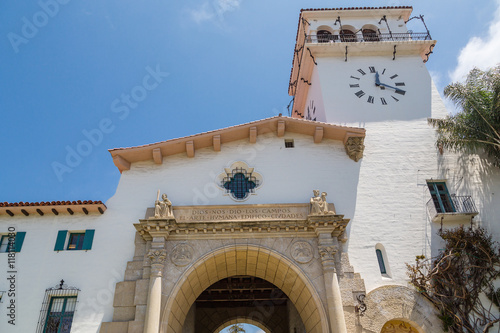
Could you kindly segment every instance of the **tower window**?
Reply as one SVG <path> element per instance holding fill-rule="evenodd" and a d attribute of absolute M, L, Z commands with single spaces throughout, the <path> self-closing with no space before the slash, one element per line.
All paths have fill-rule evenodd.
<path fill-rule="evenodd" d="M 427 182 L 428 188 L 430 192 L 433 202 L 437 212 L 440 213 L 454 212 L 456 211 L 452 201 L 445 182 Z"/>
<path fill-rule="evenodd" d="M 284 140 L 285 146 L 285 148 L 294 148 L 294 140 L 292 139 L 286 139 Z"/>
<path fill-rule="evenodd" d="M 340 31 L 341 42 L 355 42 L 357 41 L 356 34 L 350 30 L 344 29 Z"/>
<path fill-rule="evenodd" d="M 364 41 L 379 41 L 379 36 L 378 38 L 377 32 L 371 29 L 363 29 L 362 32 Z"/>
<path fill-rule="evenodd" d="M 317 39 L 318 43 L 322 43 L 331 42 L 333 41 L 333 36 L 329 31 L 325 30 L 319 30 L 317 33 Z"/>
<path fill-rule="evenodd" d="M 387 274 L 387 272 L 385 266 L 383 255 L 381 250 L 380 249 L 376 249 L 376 253 L 378 261 L 379 267 L 381 274 Z"/>

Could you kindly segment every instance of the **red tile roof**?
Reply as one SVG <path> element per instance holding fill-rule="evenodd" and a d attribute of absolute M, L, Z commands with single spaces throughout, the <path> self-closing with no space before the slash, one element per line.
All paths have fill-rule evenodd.
<path fill-rule="evenodd" d="M 18 202 L 12 203 L 6 202 L 0 203 L 0 216 L 5 215 L 13 216 L 22 214 L 26 216 L 37 213 L 41 216 L 45 214 L 55 214 L 53 215 L 66 214 L 83 213 L 87 215 L 90 213 L 98 213 L 103 214 L 107 207 L 100 201 L 85 200 L 83 201 L 79 200 L 77 201 L 63 201 L 41 202 Z"/>
<path fill-rule="evenodd" d="M 301 12 L 306 11 L 322 11 L 343 10 L 367 10 L 388 9 L 411 9 L 414 7 L 410 6 L 386 6 L 382 7 L 357 7 L 337 8 L 319 8 L 315 9 L 313 8 L 301 9 Z"/>
<path fill-rule="evenodd" d="M 59 205 L 80 205 L 85 204 L 83 205 L 90 204 L 104 204 L 100 201 L 84 200 L 85 201 L 78 200 L 76 201 L 63 201 L 41 202 L 18 202 L 14 203 L 4 202 L 0 202 L 0 207 L 7 207 L 28 206 L 49 206 L 54 205 L 52 206 Z"/>

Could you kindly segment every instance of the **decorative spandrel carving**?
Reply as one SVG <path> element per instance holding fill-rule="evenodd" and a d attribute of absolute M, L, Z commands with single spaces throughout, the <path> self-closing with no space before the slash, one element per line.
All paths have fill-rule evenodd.
<path fill-rule="evenodd" d="M 337 246 L 319 246 L 318 249 L 320 255 L 322 260 L 333 260 L 335 259 L 335 255 L 338 249 Z"/>
<path fill-rule="evenodd" d="M 154 217 L 157 218 L 170 219 L 174 219 L 172 204 L 170 200 L 168 199 L 167 194 L 163 194 L 162 196 L 162 200 L 161 201 L 159 197 L 160 193 L 160 190 L 158 190 L 156 202 L 155 200 L 155 212 Z"/>
<path fill-rule="evenodd" d="M 363 152 L 365 147 L 364 144 L 364 138 L 362 137 L 350 137 L 345 141 L 345 146 L 346 152 L 349 157 L 350 158 L 356 162 L 358 162 L 363 156 Z"/>
<path fill-rule="evenodd" d="M 329 211 L 328 204 L 326 198 L 327 194 L 326 192 L 322 192 L 320 197 L 320 191 L 318 190 L 313 190 L 313 192 L 314 196 L 310 199 L 311 208 L 310 206 L 310 215 L 332 215 L 336 213 L 333 211 Z"/>
<path fill-rule="evenodd" d="M 193 248 L 189 245 L 185 243 L 181 243 L 181 244 L 176 245 L 172 251 L 170 256 L 173 263 L 178 266 L 185 266 L 191 263 L 193 259 L 193 252 L 194 252 Z"/>
<path fill-rule="evenodd" d="M 313 251 L 312 247 L 308 242 L 302 241 L 298 241 L 293 244 L 291 251 L 291 255 L 293 259 L 299 263 L 303 263 L 302 264 L 310 262 L 313 258 Z"/>
<path fill-rule="evenodd" d="M 152 265 L 163 265 L 167 256 L 166 250 L 162 249 L 153 249 L 155 250 L 150 250 L 147 255 L 150 260 Z"/>

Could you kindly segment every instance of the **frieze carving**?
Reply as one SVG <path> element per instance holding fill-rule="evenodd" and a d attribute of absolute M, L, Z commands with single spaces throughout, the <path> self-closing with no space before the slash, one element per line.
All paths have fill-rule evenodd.
<path fill-rule="evenodd" d="M 170 200 L 168 199 L 167 194 L 163 194 L 162 196 L 162 200 L 161 201 L 159 197 L 160 195 L 160 190 L 158 190 L 157 194 L 157 198 L 155 202 L 155 209 L 154 218 L 173 219 L 174 219 L 172 204 Z"/>
<path fill-rule="evenodd" d="M 363 156 L 363 152 L 365 147 L 364 144 L 364 138 L 362 137 L 350 137 L 345 141 L 345 146 L 346 152 L 349 157 L 350 158 L 356 162 L 358 162 Z"/>
<path fill-rule="evenodd" d="M 326 198 L 327 194 L 326 192 L 322 192 L 320 197 L 320 191 L 318 190 L 313 190 L 313 192 L 314 196 L 310 199 L 310 215 L 328 215 L 335 214 L 335 212 L 333 211 L 329 211 L 328 204 Z"/>
<path fill-rule="evenodd" d="M 313 258 L 313 249 L 311 245 L 307 242 L 305 241 L 298 241 L 293 244 L 291 251 L 291 255 L 292 257 L 296 262 L 304 264 L 310 262 Z"/>
<path fill-rule="evenodd" d="M 322 261 L 329 260 L 333 260 L 335 259 L 335 255 L 338 249 L 337 246 L 332 246 L 334 245 L 330 246 L 319 246 L 318 249 L 319 253 L 321 257 Z"/>
<path fill-rule="evenodd" d="M 152 265 L 163 265 L 167 256 L 166 250 L 162 249 L 153 249 L 155 250 L 150 250 L 147 255 L 150 260 Z"/>
<path fill-rule="evenodd" d="M 181 243 L 181 244 L 176 245 L 172 251 L 170 256 L 171 260 L 176 266 L 181 266 L 179 267 L 185 266 L 191 263 L 193 259 L 193 257 L 194 249 L 189 245 L 185 243 Z"/>

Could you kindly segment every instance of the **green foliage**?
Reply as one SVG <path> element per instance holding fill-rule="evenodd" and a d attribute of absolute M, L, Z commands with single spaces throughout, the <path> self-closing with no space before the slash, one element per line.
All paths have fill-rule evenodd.
<path fill-rule="evenodd" d="M 235 324 L 231 326 L 228 331 L 230 333 L 245 333 L 245 331 L 241 324 Z"/>
<path fill-rule="evenodd" d="M 437 119 L 429 118 L 428 122 L 438 131 L 437 146 L 461 152 L 475 152 L 483 150 L 492 160 L 496 166 L 500 166 L 500 64 L 496 67 L 487 71 L 482 71 L 476 68 L 469 73 L 465 83 L 452 83 L 444 89 L 445 96 L 449 98 L 457 105 L 459 112 L 444 119 Z"/>
<path fill-rule="evenodd" d="M 445 243 L 445 248 L 436 257 L 428 259 L 418 256 L 414 265 L 407 265 L 410 282 L 422 295 L 434 304 L 440 313 L 439 317 L 443 323 L 443 327 L 446 331 L 457 332 L 487 332 L 492 325 L 500 321 L 498 314 L 498 308 L 494 309 L 494 304 L 498 306 L 499 295 L 493 284 L 500 276 L 500 247 L 483 228 L 466 228 L 462 227 L 441 231 L 439 234 Z M 483 302 L 485 294 L 491 301 Z"/>

